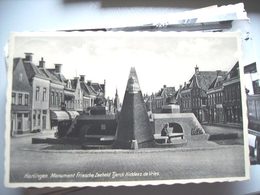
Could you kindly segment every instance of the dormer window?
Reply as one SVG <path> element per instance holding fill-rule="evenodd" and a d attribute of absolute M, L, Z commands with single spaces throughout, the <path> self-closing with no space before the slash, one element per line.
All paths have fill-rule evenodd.
<path fill-rule="evenodd" d="M 19 81 L 22 81 L 23 79 L 23 74 L 21 72 L 19 75 Z"/>

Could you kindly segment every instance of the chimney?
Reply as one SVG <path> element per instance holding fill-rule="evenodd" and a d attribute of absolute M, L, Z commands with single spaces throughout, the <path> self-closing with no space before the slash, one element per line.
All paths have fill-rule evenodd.
<path fill-rule="evenodd" d="M 45 68 L 45 62 L 42 56 L 41 59 L 39 62 L 39 67 L 41 68 Z"/>
<path fill-rule="evenodd" d="M 62 64 L 55 64 L 55 73 L 61 73 L 61 68 Z"/>
<path fill-rule="evenodd" d="M 166 85 L 163 85 L 163 88 L 166 88 Z"/>
<path fill-rule="evenodd" d="M 187 85 L 186 82 L 184 82 L 184 86 L 186 89 Z"/>
<path fill-rule="evenodd" d="M 195 70 L 195 74 L 197 74 L 199 72 L 199 68 L 196 64 Z"/>
<path fill-rule="evenodd" d="M 85 75 L 80 75 L 80 80 L 81 82 L 85 82 Z"/>
<path fill-rule="evenodd" d="M 91 79 L 90 81 L 89 79 L 87 82 L 87 86 L 88 84 L 90 86 L 92 83 Z"/>
<path fill-rule="evenodd" d="M 32 62 L 32 59 L 33 53 L 25 53 L 25 61 Z"/>
<path fill-rule="evenodd" d="M 179 85 L 179 89 L 181 90 L 182 89 L 182 85 Z"/>

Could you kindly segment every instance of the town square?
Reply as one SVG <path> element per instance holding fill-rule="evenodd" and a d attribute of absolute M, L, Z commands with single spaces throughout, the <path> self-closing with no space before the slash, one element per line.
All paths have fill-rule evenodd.
<path fill-rule="evenodd" d="M 240 180 L 248 176 L 247 166 L 248 162 L 245 138 L 244 109 L 246 94 L 240 77 L 241 71 L 238 53 L 239 48 L 236 34 L 229 34 L 225 36 L 199 35 L 179 36 L 168 34 L 125 34 L 100 34 L 81 36 L 66 36 L 48 37 L 42 36 L 16 37 L 15 52 L 12 62 L 12 89 L 10 93 L 10 129 L 8 136 L 10 142 L 9 171 L 9 182 L 17 184 L 21 183 L 72 182 L 95 182 L 168 181 L 177 182 L 210 181 Z M 182 49 L 189 44 L 195 44 L 186 51 Z M 49 52 L 59 48 L 57 55 Z M 197 45 L 204 45 L 205 49 L 199 50 Z M 76 62 L 75 66 L 67 65 Z"/>

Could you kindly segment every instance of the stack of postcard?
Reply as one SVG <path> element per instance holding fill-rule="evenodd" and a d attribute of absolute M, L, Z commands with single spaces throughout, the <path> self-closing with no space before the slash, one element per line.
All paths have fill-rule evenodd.
<path fill-rule="evenodd" d="M 256 80 L 258 73 L 249 67 L 256 66 L 255 59 L 251 52 L 253 41 L 250 32 L 249 20 L 242 4 L 220 6 L 214 6 L 180 13 L 157 19 L 147 24 L 107 26 L 55 32 L 39 32 L 13 33 L 9 40 L 6 58 L 8 69 L 8 84 L 6 110 L 6 125 L 5 184 L 10 187 L 48 187 L 146 185 L 211 182 L 238 181 L 249 179 L 248 119 L 247 96 L 255 91 L 252 80 Z M 244 72 L 244 66 L 248 67 L 246 76 Z"/>

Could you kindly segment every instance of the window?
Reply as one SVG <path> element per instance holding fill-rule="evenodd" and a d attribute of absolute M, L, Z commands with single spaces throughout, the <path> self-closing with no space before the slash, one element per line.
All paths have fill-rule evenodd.
<path fill-rule="evenodd" d="M 16 93 L 13 92 L 12 95 L 12 104 L 16 104 Z"/>
<path fill-rule="evenodd" d="M 58 93 L 56 91 L 55 98 L 55 105 L 58 105 L 59 104 L 59 100 Z"/>
<path fill-rule="evenodd" d="M 22 81 L 23 79 L 23 74 L 21 72 L 19 75 L 19 81 Z"/>
<path fill-rule="evenodd" d="M 37 102 L 39 99 L 40 87 L 36 87 L 36 98 L 35 96 Z"/>
<path fill-rule="evenodd" d="M 38 126 L 40 126 L 41 119 L 40 121 L 41 118 L 41 115 L 39 113 L 38 116 Z"/>
<path fill-rule="evenodd" d="M 33 126 L 36 126 L 36 111 L 34 111 L 33 118 Z"/>
<path fill-rule="evenodd" d="M 101 130 L 106 130 L 106 124 L 101 124 Z"/>
<path fill-rule="evenodd" d="M 42 101 L 45 101 L 46 99 L 46 95 L 47 89 L 45 88 L 43 88 L 43 92 Z"/>
<path fill-rule="evenodd" d="M 27 94 L 25 94 L 25 100 L 24 104 L 27 105 L 28 105 L 28 103 L 29 95 Z"/>
<path fill-rule="evenodd" d="M 18 96 L 18 104 L 21 105 L 22 105 L 22 102 L 23 94 L 19 93 Z"/>
<path fill-rule="evenodd" d="M 17 123 L 17 129 L 22 130 L 22 126 L 23 124 L 22 119 L 22 115 L 23 114 L 19 113 L 17 115 L 17 121 L 18 125 Z"/>
<path fill-rule="evenodd" d="M 55 104 L 54 103 L 54 92 L 52 90 L 51 95 L 51 105 Z"/>
<path fill-rule="evenodd" d="M 60 95 L 60 101 L 63 102 L 63 96 L 61 92 Z"/>

